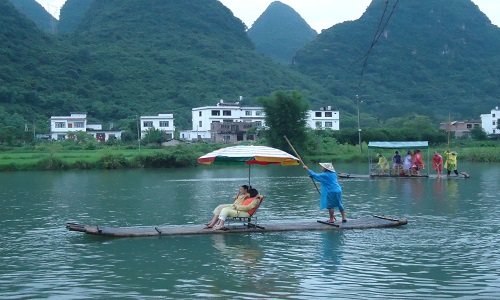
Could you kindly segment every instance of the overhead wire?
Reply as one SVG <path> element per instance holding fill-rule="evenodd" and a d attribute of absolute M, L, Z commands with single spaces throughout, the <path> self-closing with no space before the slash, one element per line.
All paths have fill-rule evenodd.
<path fill-rule="evenodd" d="M 357 62 L 363 59 L 363 63 L 360 75 L 360 79 L 358 85 L 358 90 L 360 89 L 364 75 L 368 59 L 370 55 L 372 50 L 384 32 L 396 9 L 399 2 L 399 0 L 396 0 L 389 15 L 386 20 L 384 25 L 381 27 L 386 15 L 390 0 L 386 0 L 385 3 L 384 10 L 381 17 L 379 22 L 373 39 L 369 48 L 363 57 L 356 61 Z"/>

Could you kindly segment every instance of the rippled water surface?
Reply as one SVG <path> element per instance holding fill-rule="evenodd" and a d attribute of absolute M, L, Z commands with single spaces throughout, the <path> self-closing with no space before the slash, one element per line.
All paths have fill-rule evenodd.
<path fill-rule="evenodd" d="M 406 179 L 341 179 L 348 219 L 380 214 L 408 218 L 410 224 L 396 228 L 345 231 L 261 233 L 139 238 L 104 238 L 66 231 L 65 222 L 74 222 L 107 226 L 134 226 L 202 224 L 211 217 L 211 212 L 217 204 L 230 201 L 238 186 L 245 183 L 248 170 L 243 167 L 214 166 L 177 170 L 79 171 L 1 173 L 0 205 L 0 299 L 78 299 L 225 298 L 244 299 L 269 298 L 312 299 L 316 298 L 359 299 L 387 298 L 392 299 L 500 299 L 500 210 L 499 199 L 500 165 L 472 164 L 462 163 L 461 167 L 472 175 L 468 180 Z M 318 195 L 308 178 L 299 167 L 258 167 L 252 167 L 252 184 L 268 197 L 258 213 L 261 222 L 325 219 L 328 213 L 319 210 Z M 357 173 L 366 172 L 364 165 L 336 165 L 337 170 Z"/>

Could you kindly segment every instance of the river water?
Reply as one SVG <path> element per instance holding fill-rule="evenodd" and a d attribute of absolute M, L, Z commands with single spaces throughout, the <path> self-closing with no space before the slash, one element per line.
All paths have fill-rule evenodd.
<path fill-rule="evenodd" d="M 186 169 L 0 173 L 0 214 L 0 299 L 170 299 L 174 298 L 295 299 L 333 298 L 338 299 L 444 299 L 449 298 L 472 299 L 500 299 L 500 204 L 499 200 L 500 164 L 460 164 L 460 169 L 472 174 L 470 179 L 341 179 L 348 218 L 366 217 L 375 214 L 408 218 L 408 225 L 396 228 L 343 231 L 258 233 L 142 238 L 109 238 L 92 236 L 65 230 L 65 222 L 74 222 L 107 226 L 160 226 L 190 224 L 202 224 L 211 218 L 211 212 L 217 204 L 228 202 L 240 185 L 246 183 L 248 171 L 245 167 L 208 166 Z M 260 222 L 278 222 L 282 220 L 306 220 L 327 219 L 327 212 L 319 210 L 319 198 L 310 180 L 300 167 L 252 166 L 252 185 L 267 197 L 258 213 Z M 367 167 L 362 164 L 336 164 L 337 170 L 354 173 L 367 173 Z"/>

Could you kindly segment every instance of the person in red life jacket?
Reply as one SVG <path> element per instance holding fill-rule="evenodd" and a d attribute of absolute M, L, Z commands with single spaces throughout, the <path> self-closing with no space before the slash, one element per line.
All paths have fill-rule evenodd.
<path fill-rule="evenodd" d="M 223 208 L 230 207 L 234 205 L 241 205 L 245 199 L 249 198 L 249 192 L 248 194 L 249 186 L 247 185 L 242 185 L 240 188 L 238 193 L 234 199 L 234 203 L 232 204 L 222 204 L 218 206 L 217 207 L 213 212 L 214 216 L 210 222 L 205 225 L 204 229 L 208 229 L 213 227 L 218 221 L 219 220 L 219 216 Z"/>
<path fill-rule="evenodd" d="M 218 218 L 218 221 L 213 228 L 215 230 L 223 230 L 225 221 L 229 217 L 248 217 L 252 215 L 255 211 L 261 200 L 258 196 L 258 191 L 253 188 L 248 189 L 249 194 L 249 198 L 244 199 L 241 204 L 233 204 L 229 207 L 225 207 L 222 209 Z"/>
<path fill-rule="evenodd" d="M 437 173 L 437 177 L 440 178 L 443 167 L 443 159 L 441 155 L 440 156 L 438 152 L 434 152 L 433 159 L 433 168 Z"/>
<path fill-rule="evenodd" d="M 417 175 L 421 174 L 418 172 L 422 169 L 424 169 L 424 163 L 422 157 L 421 151 L 419 150 L 415 150 L 414 156 L 413 159 L 413 164 L 412 169 L 417 171 Z"/>

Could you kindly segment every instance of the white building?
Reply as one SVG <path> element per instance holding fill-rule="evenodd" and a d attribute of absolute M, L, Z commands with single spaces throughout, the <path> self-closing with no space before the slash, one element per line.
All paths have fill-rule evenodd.
<path fill-rule="evenodd" d="M 240 106 L 240 102 L 232 103 L 226 103 L 222 100 L 215 106 L 209 106 L 194 108 L 192 110 L 192 121 L 193 127 L 191 131 L 180 131 L 180 138 L 187 140 L 214 140 L 214 134 L 211 130 L 213 122 L 221 122 L 255 122 L 258 127 L 266 127 L 264 107 L 248 107 Z M 324 129 L 339 130 L 339 111 L 334 111 L 331 106 L 321 108 L 317 111 L 308 110 L 306 125 L 313 129 Z"/>
<path fill-rule="evenodd" d="M 167 139 L 172 139 L 174 136 L 175 127 L 174 124 L 174 119 L 173 114 L 159 114 L 156 116 L 141 116 L 140 120 L 141 140 L 146 134 L 148 129 L 152 129 L 152 128 L 164 131 Z"/>
<path fill-rule="evenodd" d="M 180 131 L 180 139 L 191 140 L 199 140 L 203 139 L 207 140 L 212 139 L 211 125 L 215 122 L 255 122 L 257 127 L 261 127 L 265 126 L 265 115 L 263 107 L 247 107 L 241 106 L 239 102 L 233 103 L 225 103 L 222 99 L 216 106 L 209 106 L 194 108 L 192 110 L 192 130 L 188 131 Z"/>
<path fill-rule="evenodd" d="M 91 124 L 87 123 L 87 112 L 73 112 L 68 116 L 52 116 L 50 120 L 51 128 L 50 138 L 53 140 L 65 140 L 69 138 L 74 138 L 74 134 L 77 132 L 85 132 L 91 135 L 100 142 L 108 141 L 110 138 L 120 140 L 122 131 L 117 130 L 102 130 L 102 124 Z"/>
<path fill-rule="evenodd" d="M 334 130 L 339 130 L 340 128 L 339 115 L 339 111 L 333 110 L 331 106 L 327 106 L 325 107 L 321 107 L 320 110 L 308 110 L 307 125 L 309 128 L 321 130 L 327 129 Z"/>
<path fill-rule="evenodd" d="M 64 140 L 68 138 L 68 134 L 77 132 L 78 131 L 86 131 L 87 122 L 86 118 L 88 114 L 85 112 L 73 112 L 68 116 L 52 116 L 50 120 L 51 126 L 51 139 L 56 140 Z"/>
<path fill-rule="evenodd" d="M 109 141 L 107 140 L 112 139 L 121 140 L 121 137 L 122 131 L 118 130 L 114 130 L 111 124 L 110 129 L 111 130 L 103 130 L 102 128 L 102 124 L 89 124 L 88 122 L 87 127 L 87 134 L 88 134 L 94 137 L 97 141 L 102 142 Z"/>
<path fill-rule="evenodd" d="M 491 113 L 487 114 L 481 114 L 481 119 L 482 127 L 488 135 L 489 134 L 499 134 L 500 132 L 498 128 L 498 126 L 500 118 L 500 112 L 498 106 L 491 110 Z"/>

